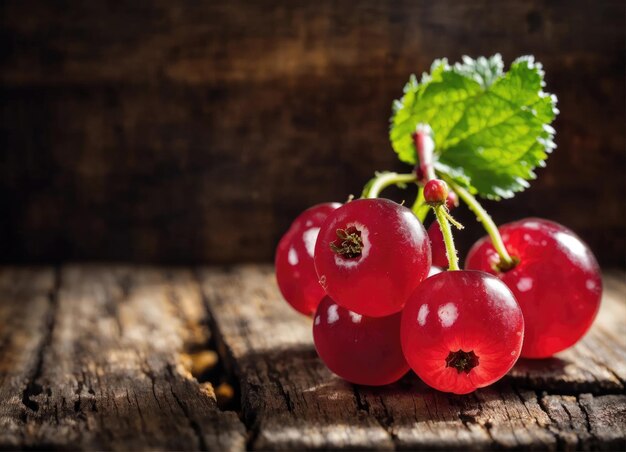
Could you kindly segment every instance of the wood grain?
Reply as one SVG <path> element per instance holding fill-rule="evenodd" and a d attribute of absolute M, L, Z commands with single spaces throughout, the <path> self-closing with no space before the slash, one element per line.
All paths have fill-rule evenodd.
<path fill-rule="evenodd" d="M 216 450 L 242 450 L 245 444 L 245 431 L 235 413 L 219 411 L 210 383 L 199 384 L 179 362 L 184 345 L 207 342 L 206 332 L 198 329 L 204 315 L 198 290 L 188 272 L 166 272 L 161 270 L 93 267 L 66 267 L 57 276 L 56 288 L 52 271 L 16 271 L 3 269 L 0 273 L 1 322 L 3 333 L 0 385 L 0 446 L 4 448 L 43 448 L 127 450 L 165 449 Z M 196 328 L 187 329 L 190 321 Z"/>
<path fill-rule="evenodd" d="M 36 381 L 41 372 L 44 357 L 42 351 L 44 346 L 50 339 L 50 332 L 54 319 L 52 309 L 52 300 L 55 290 L 55 272 L 51 269 L 3 269 L 0 274 L 0 441 L 5 447 L 16 448 L 20 443 L 21 435 L 17 433 L 22 431 L 27 409 L 39 409 L 39 403 L 30 400 L 30 393 L 41 392 L 41 388 Z"/>
<path fill-rule="evenodd" d="M 518 55 L 533 53 L 545 65 L 548 90 L 558 95 L 561 114 L 556 124 L 558 148 L 533 186 L 514 201 L 488 206 L 498 223 L 533 215 L 550 218 L 569 226 L 589 242 L 603 263 L 624 266 L 626 206 L 616 201 L 626 169 L 624 126 L 624 6 L 622 1 L 436 1 L 284 2 L 274 0 L 218 2 L 171 1 L 57 2 L 7 0 L 0 5 L 0 147 L 0 205 L 4 206 L 0 226 L 0 262 L 53 262 L 92 259 L 215 263 L 270 260 L 278 239 L 298 213 L 316 202 L 344 199 L 358 192 L 375 170 L 400 169 L 387 139 L 392 100 L 398 97 L 410 74 L 426 71 L 434 58 L 487 55 L 500 51 L 509 64 Z M 457 239 L 462 252 L 483 233 L 466 210 L 457 215 L 468 227 Z M 397 200 L 410 195 L 396 192 Z"/>
<path fill-rule="evenodd" d="M 614 447 L 626 445 L 626 397 L 624 393 L 623 358 L 626 344 L 615 336 L 624 329 L 624 316 L 617 316 L 623 309 L 624 287 L 614 276 L 607 279 L 607 292 L 597 324 L 581 343 L 558 358 L 559 366 L 552 360 L 520 364 L 498 384 L 466 396 L 453 396 L 432 390 L 410 374 L 396 384 L 380 388 L 350 386 L 329 372 L 316 358 L 311 336 L 311 320 L 294 313 L 282 299 L 275 286 L 273 273 L 269 267 L 239 266 L 219 271 L 208 269 L 199 273 L 214 329 L 222 349 L 241 385 L 243 416 L 254 436 L 250 444 L 259 449 L 283 449 L 356 447 L 386 448 L 391 446 L 402 449 L 531 448 L 545 449 Z"/>
<path fill-rule="evenodd" d="M 508 376 L 494 385 L 465 396 L 455 396 L 430 389 L 411 373 L 395 384 L 378 388 L 352 385 L 333 375 L 317 357 L 312 343 L 311 320 L 296 313 L 280 298 L 271 266 L 248 265 L 196 269 L 95 265 L 70 265 L 59 269 L 0 267 L 0 449 L 156 450 L 333 449 L 485 450 L 504 449 L 578 450 L 626 448 L 626 396 L 624 392 L 624 302 L 626 287 L 623 272 L 606 272 L 604 301 L 596 323 L 581 343 L 554 359 L 519 363 Z M 202 365 L 198 357 L 217 359 L 207 345 L 214 344 L 220 360 L 237 383 L 241 413 L 219 410 L 211 383 L 198 381 L 188 371 Z"/>

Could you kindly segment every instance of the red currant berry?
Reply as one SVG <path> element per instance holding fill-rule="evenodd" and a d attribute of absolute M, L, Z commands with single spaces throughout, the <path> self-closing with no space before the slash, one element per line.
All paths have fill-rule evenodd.
<path fill-rule="evenodd" d="M 387 199 L 361 199 L 348 203 L 331 213 L 321 228 L 315 250 L 315 266 L 321 283 L 330 297 L 345 308 L 366 316 L 375 317 L 387 316 L 400 311 L 409 295 L 427 275 L 431 265 L 430 246 L 423 226 L 409 209 Z"/>
<path fill-rule="evenodd" d="M 437 179 L 432 179 L 425 185 L 424 190 L 424 197 L 427 204 L 432 205 L 441 205 L 447 202 L 449 191 L 447 184 L 443 180 Z"/>
<path fill-rule="evenodd" d="M 484 237 L 473 246 L 468 255 L 465 267 L 492 273 L 501 279 L 513 292 L 523 312 L 526 321 L 525 338 L 521 356 L 531 358 L 548 357 L 573 345 L 584 335 L 591 325 L 598 311 L 602 292 L 602 282 L 598 264 L 590 249 L 570 230 L 554 222 L 535 218 L 528 218 L 499 227 L 506 248 L 519 262 L 511 269 L 504 271 L 498 270 L 499 258 L 488 237 Z"/>
<path fill-rule="evenodd" d="M 446 269 L 449 265 L 443 236 L 440 227 L 437 221 L 433 221 L 433 223 L 429 227 L 427 233 L 430 240 L 431 246 L 432 260 L 432 264 Z"/>
<path fill-rule="evenodd" d="M 441 391 L 464 394 L 497 381 L 508 372 L 518 359 L 523 342 L 524 322 L 521 310 L 509 289 L 500 280 L 484 272 L 468 271 L 448 271 L 433 276 L 422 282 L 410 297 L 402 314 L 401 337 L 403 352 L 410 366 L 425 383 Z"/>
<path fill-rule="evenodd" d="M 331 298 L 325 297 L 319 305 L 313 321 L 313 334 L 315 346 L 319 356 L 331 371 L 349 382 L 364 385 L 385 385 L 395 382 L 408 372 L 409 367 L 403 355 L 400 340 L 400 313 L 389 316 L 375 318 L 362 316 L 337 305 Z"/>
<path fill-rule="evenodd" d="M 459 206 L 459 201 L 458 197 L 454 191 L 449 191 L 448 196 L 446 200 L 446 206 L 448 210 L 451 210 Z"/>
<path fill-rule="evenodd" d="M 312 315 L 325 294 L 324 289 L 320 286 L 314 266 L 313 257 L 315 244 L 320 227 L 330 213 L 342 205 L 338 203 L 324 203 L 312 207 L 306 210 L 297 217 L 280 241 L 276 250 L 275 260 L 276 276 L 279 288 L 284 297 L 293 308 L 306 315 Z"/>

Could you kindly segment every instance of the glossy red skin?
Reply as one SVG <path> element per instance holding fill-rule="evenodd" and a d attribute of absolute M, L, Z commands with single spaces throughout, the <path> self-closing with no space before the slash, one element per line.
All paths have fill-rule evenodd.
<path fill-rule="evenodd" d="M 506 247 L 510 254 L 519 258 L 520 262 L 516 267 L 503 273 L 494 270 L 493 265 L 498 262 L 498 257 L 488 237 L 484 237 L 473 246 L 467 257 L 465 268 L 490 272 L 505 282 L 514 294 L 524 314 L 526 322 L 525 341 L 521 356 L 529 358 L 540 358 L 549 357 L 575 344 L 589 329 L 599 309 L 602 291 L 602 283 L 599 266 L 591 251 L 573 232 L 561 225 L 550 221 L 536 218 L 529 218 L 504 225 L 499 228 Z"/>
<path fill-rule="evenodd" d="M 338 203 L 325 203 L 316 205 L 306 210 L 296 218 L 277 246 L 275 258 L 276 279 L 280 290 L 283 296 L 292 307 L 301 313 L 307 315 L 313 315 L 321 299 L 325 296 L 325 292 L 319 283 L 313 260 L 314 247 L 317 236 L 316 232 L 327 218 L 329 214 L 342 205 Z"/>
<path fill-rule="evenodd" d="M 434 221 L 429 227 L 427 232 L 431 245 L 432 261 L 432 265 L 444 268 L 448 268 L 449 265 L 448 262 L 444 240 L 443 235 L 440 229 L 438 222 Z"/>
<path fill-rule="evenodd" d="M 484 272 L 468 271 L 447 271 L 427 278 L 411 295 L 402 314 L 401 339 L 404 354 L 410 366 L 425 383 L 441 391 L 464 394 L 493 383 L 506 374 L 518 359 L 523 342 L 524 324 L 522 313 L 510 290 L 498 279 Z M 458 351 L 473 352 L 480 358 L 478 365 L 466 373 L 445 365 L 449 353 Z"/>
<path fill-rule="evenodd" d="M 443 203 L 447 203 L 447 199 L 449 194 L 449 190 L 447 184 L 443 180 L 437 179 L 431 179 L 424 187 L 424 192 L 423 192 L 425 201 L 430 204 Z"/>
<path fill-rule="evenodd" d="M 339 306 L 329 297 L 325 297 L 319 305 L 313 321 L 313 335 L 316 349 L 320 357 L 330 370 L 342 378 L 352 383 L 372 386 L 385 385 L 395 382 L 408 372 L 409 368 L 402 352 L 400 341 L 400 328 L 401 314 L 375 318 L 362 316 Z"/>
<path fill-rule="evenodd" d="M 394 202 L 384 199 L 360 199 L 348 203 L 331 213 L 321 228 L 315 251 L 315 265 L 319 279 L 329 296 L 343 307 L 357 313 L 371 317 L 381 317 L 399 312 L 403 307 L 409 295 L 428 274 L 431 265 L 430 244 L 423 226 L 410 210 Z M 361 231 L 364 245 L 362 255 L 352 259 L 340 255 L 331 250 L 330 243 L 337 239 L 336 230 L 354 226 Z"/>

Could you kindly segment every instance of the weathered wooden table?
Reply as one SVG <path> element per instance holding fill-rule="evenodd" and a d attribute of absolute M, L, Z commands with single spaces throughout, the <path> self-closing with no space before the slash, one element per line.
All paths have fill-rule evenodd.
<path fill-rule="evenodd" d="M 269 266 L 239 266 L 230 268 L 176 269 L 117 266 L 75 265 L 56 268 L 4 268 L 0 270 L 0 448 L 125 449 L 209 449 L 213 450 L 330 448 L 386 449 L 513 448 L 571 449 L 626 448 L 626 313 L 624 273 L 608 272 L 605 276 L 605 294 L 601 312 L 591 332 L 574 348 L 546 361 L 520 361 L 511 373 L 498 384 L 466 396 L 452 396 L 429 389 L 411 373 L 395 385 L 379 388 L 353 386 L 332 375 L 316 357 L 310 331 L 310 320 L 295 314 L 280 298 Z M 228 388 L 234 387 L 235 396 L 229 401 Z"/>

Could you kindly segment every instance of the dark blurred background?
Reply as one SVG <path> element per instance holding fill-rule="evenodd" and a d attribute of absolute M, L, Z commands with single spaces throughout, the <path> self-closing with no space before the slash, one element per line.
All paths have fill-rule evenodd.
<path fill-rule="evenodd" d="M 0 94 L 2 117 L 0 136 L 0 260 L 4 262 L 55 262 L 71 260 L 103 260 L 180 263 L 217 263 L 270 260 L 279 237 L 298 213 L 316 202 L 345 199 L 349 193 L 357 194 L 376 169 L 409 170 L 398 163 L 387 139 L 391 102 L 399 96 L 410 74 L 428 70 L 433 59 L 445 56 L 454 62 L 463 55 L 478 56 L 501 52 L 507 65 L 517 56 L 532 53 L 545 65 L 548 91 L 557 94 L 561 113 L 556 123 L 558 148 L 529 190 L 506 202 L 485 204 L 498 223 L 532 215 L 550 218 L 569 226 L 590 244 L 603 265 L 625 265 L 625 6 L 621 1 L 375 1 L 253 1 L 206 2 L 194 1 L 12 1 L 1 2 Z M 467 227 L 456 236 L 463 251 L 483 232 L 466 209 L 455 214 Z M 390 191 L 388 195 L 411 202 L 410 194 Z"/>

